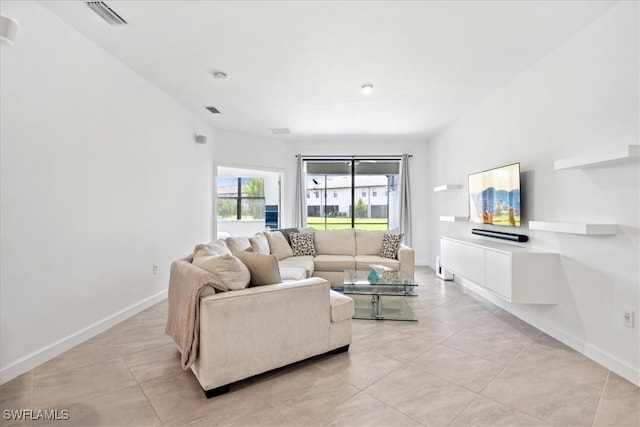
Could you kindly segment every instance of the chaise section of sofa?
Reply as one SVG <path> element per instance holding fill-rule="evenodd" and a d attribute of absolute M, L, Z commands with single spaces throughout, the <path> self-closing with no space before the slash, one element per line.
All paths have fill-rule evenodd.
<path fill-rule="evenodd" d="M 328 282 L 320 278 L 311 278 L 303 280 L 244 289 L 238 291 L 218 293 L 202 298 L 200 302 L 200 336 L 199 355 L 191 369 L 209 397 L 227 391 L 229 384 L 264 372 L 331 351 L 346 351 L 351 341 L 351 318 L 353 314 L 353 302 L 350 298 L 330 290 Z"/>
<path fill-rule="evenodd" d="M 191 368 L 208 398 L 228 391 L 231 383 L 324 353 L 347 351 L 351 341 L 351 320 L 354 313 L 354 304 L 351 298 L 333 291 L 326 280 L 319 278 L 305 278 L 232 290 L 217 281 L 229 276 L 210 269 L 212 264 L 195 264 L 193 255 L 172 262 L 169 289 L 169 306 L 166 331 L 175 341 L 182 355 L 183 368 Z M 232 256 L 226 244 L 218 241 L 195 246 L 196 259 L 203 253 L 219 260 L 228 260 Z M 273 263 L 274 268 L 278 270 L 278 263 Z M 265 254 L 265 259 L 274 257 Z M 306 271 L 301 269 L 305 277 Z"/>

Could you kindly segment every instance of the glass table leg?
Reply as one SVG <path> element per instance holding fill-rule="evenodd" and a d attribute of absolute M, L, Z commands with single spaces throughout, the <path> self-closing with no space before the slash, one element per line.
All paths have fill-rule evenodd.
<path fill-rule="evenodd" d="M 375 305 L 375 318 L 378 319 L 384 319 L 384 315 L 382 313 L 382 301 L 380 295 L 373 295 L 372 299 L 372 303 L 376 304 Z"/>

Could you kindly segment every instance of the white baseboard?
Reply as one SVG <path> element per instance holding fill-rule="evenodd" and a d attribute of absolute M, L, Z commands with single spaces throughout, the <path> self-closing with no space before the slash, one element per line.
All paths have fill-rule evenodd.
<path fill-rule="evenodd" d="M 80 330 L 29 354 L 6 366 L 0 368 L 0 384 L 3 384 L 34 368 L 58 355 L 87 340 L 134 315 L 159 302 L 167 297 L 167 289 L 130 306 Z"/>
<path fill-rule="evenodd" d="M 640 370 L 636 367 L 615 357 L 585 341 L 557 328 L 553 325 L 537 318 L 535 318 L 525 311 L 519 310 L 517 305 L 511 304 L 489 291 L 485 288 L 466 279 L 455 275 L 454 281 L 482 296 L 494 304 L 561 342 L 636 385 L 640 386 Z"/>

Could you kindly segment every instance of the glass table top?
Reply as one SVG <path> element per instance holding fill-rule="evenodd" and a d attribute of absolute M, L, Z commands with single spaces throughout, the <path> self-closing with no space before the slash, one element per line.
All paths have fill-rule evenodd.
<path fill-rule="evenodd" d="M 371 270 L 361 270 L 345 269 L 344 276 L 343 293 L 348 294 L 382 295 L 403 296 L 416 296 L 416 289 L 418 285 L 415 281 L 403 272 L 395 271 L 385 271 L 378 275 L 377 280 L 371 280 L 369 275 Z"/>

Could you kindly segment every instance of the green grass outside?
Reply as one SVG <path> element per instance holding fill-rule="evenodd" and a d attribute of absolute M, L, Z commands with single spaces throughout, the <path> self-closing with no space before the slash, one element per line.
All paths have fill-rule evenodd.
<path fill-rule="evenodd" d="M 340 229 L 351 228 L 351 219 L 346 217 L 307 217 L 307 226 L 315 229 L 324 230 L 326 220 L 326 229 Z M 365 218 L 356 218 L 355 224 L 355 228 L 363 230 L 387 230 L 388 226 L 387 222 L 381 223 L 385 219 Z"/>

